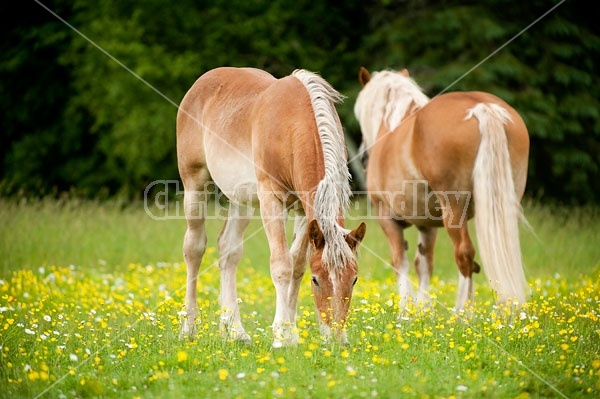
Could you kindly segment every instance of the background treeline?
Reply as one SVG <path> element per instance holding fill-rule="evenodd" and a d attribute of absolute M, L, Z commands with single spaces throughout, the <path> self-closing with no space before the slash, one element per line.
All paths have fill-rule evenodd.
<path fill-rule="evenodd" d="M 359 87 L 356 76 L 360 65 L 372 70 L 407 67 L 429 96 L 437 95 L 558 3 L 552 0 L 515 1 L 353 0 L 346 1 L 298 0 L 163 1 L 159 0 L 40 1 L 92 41 L 94 45 L 34 1 L 1 4 L 0 105 L 2 112 L 0 159 L 0 194 L 36 196 L 71 192 L 82 196 L 139 198 L 152 180 L 178 178 L 175 149 L 175 107 L 198 76 L 217 66 L 252 66 L 264 69 L 281 78 L 299 67 L 318 72 L 348 97 L 339 110 L 347 134 L 358 146 L 360 131 L 352 110 Z M 585 1 L 568 0 L 447 90 L 487 90 L 507 100 L 522 114 L 530 130 L 531 144 L 528 196 L 570 203 L 600 203 L 600 28 L 595 13 Z M 144 80 L 146 84 L 124 68 L 122 64 Z"/>

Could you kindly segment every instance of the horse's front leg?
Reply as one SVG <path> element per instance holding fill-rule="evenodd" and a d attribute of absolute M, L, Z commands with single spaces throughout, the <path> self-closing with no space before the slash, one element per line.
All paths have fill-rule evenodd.
<path fill-rule="evenodd" d="M 278 347 L 294 345 L 298 343 L 299 337 L 295 323 L 295 309 L 291 309 L 290 290 L 293 278 L 293 264 L 292 257 L 288 248 L 285 232 L 286 212 L 284 205 L 276 196 L 259 188 L 259 195 L 261 215 L 270 250 L 270 271 L 276 294 L 276 310 L 272 327 L 274 336 L 273 347 Z"/>

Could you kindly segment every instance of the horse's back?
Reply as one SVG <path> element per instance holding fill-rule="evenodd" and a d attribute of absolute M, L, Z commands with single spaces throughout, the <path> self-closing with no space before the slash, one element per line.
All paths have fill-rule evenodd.
<path fill-rule="evenodd" d="M 506 110 L 511 119 L 505 126 L 505 130 L 512 167 L 520 176 L 524 167 L 526 171 L 529 148 L 529 139 L 527 129 L 520 115 L 508 104 L 500 98 L 489 93 L 479 92 L 450 92 L 434 98 L 417 113 L 413 145 L 413 157 L 418 168 L 434 190 L 472 190 L 472 172 L 481 139 L 478 120 L 473 117 L 467 119 L 468 111 L 480 103 L 489 104 L 497 104 Z"/>
<path fill-rule="evenodd" d="M 262 70 L 251 68 L 220 67 L 206 72 L 198 78 L 183 98 L 178 111 L 177 120 L 177 132 L 178 140 L 186 135 L 201 134 L 203 130 L 211 129 L 213 134 L 226 135 L 228 130 L 239 120 L 248 117 L 251 109 L 250 104 L 255 100 L 259 93 L 263 91 L 276 80 L 273 76 Z"/>

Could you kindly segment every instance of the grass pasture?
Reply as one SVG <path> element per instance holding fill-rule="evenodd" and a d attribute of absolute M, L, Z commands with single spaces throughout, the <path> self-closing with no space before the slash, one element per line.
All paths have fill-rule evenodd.
<path fill-rule="evenodd" d="M 600 217 L 596 209 L 552 209 L 529 203 L 524 208 L 535 233 L 522 229 L 521 243 L 526 272 L 532 291 L 531 301 L 512 316 L 503 308 L 494 306 L 494 297 L 482 274 L 476 277 L 476 301 L 472 317 L 456 317 L 451 309 L 455 300 L 457 273 L 449 240 L 444 231 L 439 231 L 432 291 L 434 309 L 412 309 L 408 316 L 398 318 L 396 279 L 387 263 L 389 256 L 387 243 L 375 220 L 367 220 L 367 235 L 361 249 L 359 274 L 347 327 L 351 346 L 343 347 L 322 341 L 316 322 L 307 273 L 301 292 L 298 325 L 302 342 L 295 348 L 271 349 L 270 324 L 274 314 L 275 296 L 268 269 L 269 252 L 259 219 L 252 222 L 246 234 L 245 252 L 238 274 L 241 314 L 254 344 L 246 346 L 224 341 L 219 334 L 218 275 L 216 241 L 222 221 L 207 221 L 208 249 L 200 269 L 198 302 L 201 309 L 198 338 L 193 341 L 178 340 L 179 316 L 183 301 L 186 272 L 181 253 L 184 220 L 154 220 L 145 213 L 143 204 L 126 204 L 45 200 L 21 203 L 2 200 L 0 204 L 0 398 L 179 398 L 183 397 L 272 398 L 547 398 L 594 398 L 600 395 Z M 354 227 L 367 211 L 363 199 L 351 211 L 347 226 Z M 415 230 L 406 231 L 412 257 L 416 243 Z"/>

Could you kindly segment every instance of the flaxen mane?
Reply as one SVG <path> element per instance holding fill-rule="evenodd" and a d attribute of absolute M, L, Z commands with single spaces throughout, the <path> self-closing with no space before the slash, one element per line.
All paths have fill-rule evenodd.
<path fill-rule="evenodd" d="M 351 191 L 349 183 L 350 175 L 347 164 L 344 136 L 341 124 L 334 104 L 342 100 L 343 96 L 339 93 L 321 77 L 305 70 L 295 70 L 292 75 L 301 81 L 309 93 L 323 150 L 325 174 L 317 187 L 314 203 L 314 214 L 324 236 L 325 244 L 322 258 L 323 264 L 332 271 L 339 271 L 351 261 L 355 261 L 355 255 L 345 241 L 345 237 L 349 231 L 338 225 L 337 220 L 339 216 L 343 217 L 350 200 Z"/>
<path fill-rule="evenodd" d="M 382 71 L 373 73 L 370 80 L 357 97 L 354 110 L 360 123 L 367 149 L 373 145 L 377 137 L 382 122 L 384 122 L 387 129 L 391 131 L 398 127 L 413 102 L 416 106 L 415 110 L 420 108 L 427 104 L 429 100 L 417 83 L 411 78 L 395 71 Z"/>

